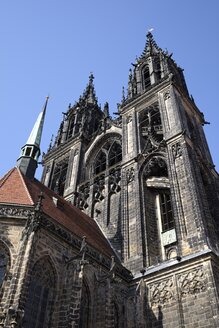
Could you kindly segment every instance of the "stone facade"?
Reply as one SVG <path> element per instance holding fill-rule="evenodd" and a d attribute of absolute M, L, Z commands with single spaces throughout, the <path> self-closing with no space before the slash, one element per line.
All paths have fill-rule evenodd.
<path fill-rule="evenodd" d="M 130 71 L 127 95 L 123 94 L 122 102 L 118 106 L 117 119 L 110 116 L 107 102 L 102 111 L 97 102 L 92 75 L 84 93 L 74 105 L 70 105 L 62 120 L 55 142 L 49 148 L 43 159 L 44 170 L 41 182 L 96 221 L 115 252 L 116 260 L 93 249 L 81 238 L 74 242 L 74 237 L 47 217 L 38 222 L 36 209 L 0 206 L 1 228 L 0 238 L 10 258 L 10 264 L 2 286 L 2 327 L 25 327 L 25 317 L 28 313 L 28 292 L 32 277 L 44 281 L 44 276 L 34 276 L 34 272 L 43 268 L 48 272 L 48 284 L 52 286 L 45 321 L 40 327 L 90 327 L 166 328 L 219 327 L 218 303 L 219 281 L 219 244 L 219 182 L 203 131 L 204 117 L 188 93 L 182 70 L 173 60 L 170 55 L 159 48 L 148 32 L 145 49 Z M 33 322 L 29 327 L 36 327 Z"/>

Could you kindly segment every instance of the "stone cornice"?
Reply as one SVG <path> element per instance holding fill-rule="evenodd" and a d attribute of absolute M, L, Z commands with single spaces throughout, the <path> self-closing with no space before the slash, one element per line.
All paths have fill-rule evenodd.
<path fill-rule="evenodd" d="M 24 218 L 27 219 L 29 215 L 33 213 L 34 209 L 33 206 L 25 206 L 9 204 L 0 204 L 0 217 L 20 218 Z"/>

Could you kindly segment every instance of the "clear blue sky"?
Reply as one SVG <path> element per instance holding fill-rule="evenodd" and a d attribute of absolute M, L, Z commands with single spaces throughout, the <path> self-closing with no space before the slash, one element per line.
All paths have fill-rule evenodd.
<path fill-rule="evenodd" d="M 127 86 L 129 68 L 137 55 L 141 54 L 145 44 L 145 36 L 148 29 L 153 28 L 154 37 L 160 47 L 174 53 L 173 57 L 184 70 L 189 91 L 193 96 L 200 110 L 204 112 L 206 120 L 212 122 L 205 129 L 214 162 L 219 170 L 218 146 L 219 132 L 219 107 L 218 103 L 219 87 L 219 66 L 218 62 L 219 54 L 219 0 L 185 0 L 181 1 L 171 0 L 111 0 L 107 1 L 101 0 L 7 0 L 0 3 L 0 151 L 0 177 L 16 164 L 20 149 L 26 141 L 34 123 L 43 105 L 46 95 L 50 95 L 41 148 L 44 153 L 48 147 L 51 135 L 56 133 L 62 117 L 62 112 L 66 110 L 69 103 L 74 103 L 83 91 L 87 83 L 90 72 L 94 72 L 97 97 L 102 105 L 108 100 L 111 112 L 116 111 L 116 104 L 121 101 L 122 86 Z M 37 176 L 42 175 L 39 168 Z"/>

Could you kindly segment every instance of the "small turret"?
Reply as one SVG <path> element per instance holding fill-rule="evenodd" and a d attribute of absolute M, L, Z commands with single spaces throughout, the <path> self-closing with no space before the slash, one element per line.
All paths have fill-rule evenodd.
<path fill-rule="evenodd" d="M 34 126 L 28 139 L 25 145 L 21 148 L 21 152 L 19 157 L 17 161 L 17 166 L 21 171 L 24 175 L 31 179 L 33 179 L 35 174 L 36 169 L 38 165 L 38 161 L 40 154 L 40 145 L 42 133 L 44 122 L 47 105 L 49 97 L 47 97 L 46 100 L 45 104 L 42 111 L 39 115 Z"/>

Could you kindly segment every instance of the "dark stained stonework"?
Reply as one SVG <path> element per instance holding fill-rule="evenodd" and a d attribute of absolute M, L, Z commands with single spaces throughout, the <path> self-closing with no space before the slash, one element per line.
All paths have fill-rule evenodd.
<path fill-rule="evenodd" d="M 152 34 L 148 33 L 145 47 L 141 56 L 137 59 L 129 73 L 128 92 L 124 94 L 115 119 L 110 116 L 108 102 L 102 111 L 97 101 L 92 73 L 84 93 L 74 105 L 70 105 L 63 118 L 56 138 L 43 158 L 44 171 L 41 182 L 26 178 L 17 168 L 10 171 L 0 182 L 0 327 L 101 328 L 176 328 L 219 327 L 219 182 L 203 131 L 204 117 L 189 95 L 182 70 L 167 52 L 160 49 L 154 40 Z"/>

